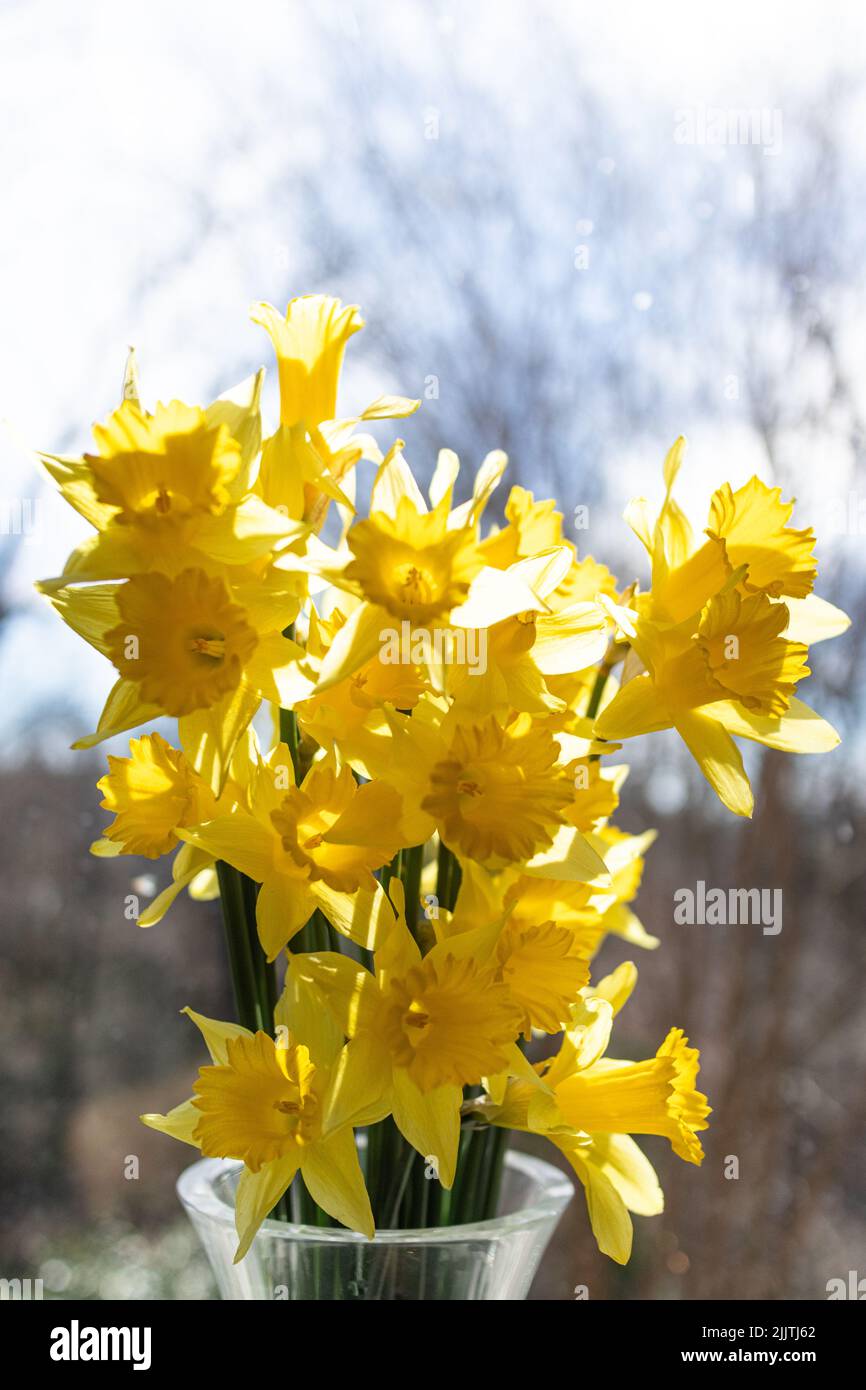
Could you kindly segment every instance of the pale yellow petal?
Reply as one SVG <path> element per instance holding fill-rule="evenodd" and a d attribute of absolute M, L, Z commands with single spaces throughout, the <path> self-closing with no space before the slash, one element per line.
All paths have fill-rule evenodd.
<path fill-rule="evenodd" d="M 678 713 L 676 721 L 676 728 L 699 765 L 706 778 L 723 803 L 738 816 L 751 817 L 754 803 L 750 785 L 743 766 L 741 754 L 727 731 L 706 713 L 694 710 Z"/>
<path fill-rule="evenodd" d="M 204 1039 L 214 1065 L 228 1065 L 227 1043 L 239 1037 L 253 1038 L 253 1034 L 246 1028 L 238 1024 L 209 1018 L 197 1013 L 187 1005 L 181 1012 L 187 1015 L 198 1028 Z"/>
<path fill-rule="evenodd" d="M 198 1144 L 191 1136 L 201 1117 L 201 1112 L 195 1107 L 192 1099 L 181 1103 L 166 1114 L 149 1113 L 140 1115 L 139 1119 L 147 1126 L 197 1148 Z"/>
<path fill-rule="evenodd" d="M 348 1127 L 301 1151 L 301 1169 L 304 1181 L 310 1194 L 322 1209 L 349 1229 L 360 1232 L 372 1239 L 375 1230 L 372 1212 L 359 1161 L 353 1131 Z"/>
<path fill-rule="evenodd" d="M 631 1254 L 633 1231 L 632 1223 L 625 1203 L 608 1176 L 584 1156 L 584 1148 L 569 1140 L 551 1134 L 550 1139 L 566 1158 L 584 1187 L 591 1227 L 600 1251 L 622 1265 L 627 1263 Z"/>
<path fill-rule="evenodd" d="M 396 1069 L 394 1073 L 393 1116 L 396 1124 L 407 1141 L 426 1159 L 435 1163 L 440 1182 L 449 1190 L 454 1182 L 460 1131 L 460 1108 L 462 1101 L 462 1089 L 453 1085 L 446 1085 L 427 1093 L 422 1093 L 403 1069 Z"/>
<path fill-rule="evenodd" d="M 246 1167 L 242 1170 L 237 1189 L 235 1207 L 235 1219 L 239 1242 L 234 1258 L 235 1263 L 244 1258 L 260 1226 L 289 1187 L 299 1167 L 298 1150 L 291 1154 L 263 1165 L 259 1172 L 254 1173 Z"/>
<path fill-rule="evenodd" d="M 770 748 L 792 753 L 822 753 L 832 751 L 841 741 L 840 736 L 830 724 L 808 706 L 792 696 L 787 713 L 775 718 L 752 713 L 736 702 L 722 701 L 707 707 L 705 713 L 724 727 L 730 734 L 759 742 Z"/>

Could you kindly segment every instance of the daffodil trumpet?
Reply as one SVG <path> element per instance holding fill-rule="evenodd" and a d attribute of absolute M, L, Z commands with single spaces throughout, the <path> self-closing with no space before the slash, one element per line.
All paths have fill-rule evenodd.
<path fill-rule="evenodd" d="M 489 515 L 508 460 L 494 449 L 458 501 L 459 458 L 442 449 L 425 492 L 395 439 L 384 452 L 366 427 L 412 416 L 420 402 L 391 394 L 344 414 L 338 410 L 341 363 L 364 322 L 357 307 L 316 294 L 252 309 L 275 349 L 280 406 L 273 432 L 261 428 L 261 372 L 206 405 L 143 402 L 134 357 L 128 362 L 123 397 L 80 458 L 39 455 L 48 476 L 93 532 L 39 588 L 62 620 L 114 667 L 115 681 L 97 724 L 75 747 L 113 741 L 99 788 L 108 821 L 91 852 L 172 861 L 164 887 L 136 915 L 142 928 L 161 924 L 183 889 L 197 902 L 220 898 L 237 1018 L 223 1022 L 186 1009 L 208 1052 L 185 1100 L 143 1122 L 237 1168 L 237 1260 L 245 1259 L 267 1216 L 356 1231 L 458 1225 L 495 1216 L 509 1132 L 535 1134 L 555 1147 L 585 1189 L 591 1228 L 602 1252 L 622 1264 L 632 1253 L 633 1217 L 659 1214 L 664 1197 L 637 1138 L 661 1135 L 686 1164 L 700 1166 L 710 1107 L 698 1084 L 699 1052 L 676 1026 L 625 1061 L 607 1056 L 613 1023 L 638 978 L 630 959 L 598 980 L 594 958 L 610 936 L 631 954 L 660 947 L 635 906 L 653 830 L 627 834 L 614 822 L 629 768 L 618 758 L 631 739 L 676 730 L 724 808 L 749 817 L 754 799 L 735 738 L 783 752 L 827 753 L 839 742 L 834 729 L 798 697 L 814 643 L 843 633 L 849 619 L 815 593 L 814 532 L 791 524 L 793 504 L 761 479 L 716 488 L 703 532 L 696 533 L 673 496 L 685 449 L 678 439 L 664 460 L 662 505 L 632 501 L 625 517 L 648 553 L 650 584 L 620 583 L 601 561 L 578 553 L 553 502 L 513 486 L 498 524 Z"/>

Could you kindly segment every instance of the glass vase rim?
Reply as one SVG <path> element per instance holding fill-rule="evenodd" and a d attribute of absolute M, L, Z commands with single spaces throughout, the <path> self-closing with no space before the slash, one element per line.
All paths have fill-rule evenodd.
<path fill-rule="evenodd" d="M 327 1244 L 357 1243 L 366 1245 L 455 1243 L 469 1239 L 497 1239 L 506 1233 L 526 1228 L 560 1215 L 575 1193 L 574 1184 L 563 1171 L 545 1160 L 517 1150 L 507 1150 L 504 1166 L 535 1183 L 539 1191 L 537 1198 L 527 1205 L 482 1221 L 437 1227 L 377 1229 L 373 1239 L 344 1227 L 320 1227 L 265 1219 L 258 1234 L 278 1239 Z M 202 1158 L 185 1169 L 178 1178 L 176 1188 L 184 1209 L 235 1231 L 234 1209 L 216 1191 L 217 1180 L 243 1168 L 240 1162 L 228 1159 Z"/>

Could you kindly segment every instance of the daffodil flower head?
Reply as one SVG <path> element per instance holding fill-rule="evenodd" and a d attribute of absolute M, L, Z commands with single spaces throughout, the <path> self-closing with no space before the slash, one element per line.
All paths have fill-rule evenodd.
<path fill-rule="evenodd" d="M 242 607 L 234 602 L 223 580 L 191 567 L 173 578 L 156 572 L 134 575 L 116 590 L 120 622 L 106 633 L 107 652 L 122 677 L 139 684 L 143 700 L 176 717 L 211 706 L 239 685 L 243 671 L 259 640 Z"/>
<path fill-rule="evenodd" d="M 743 585 L 750 591 L 759 590 L 775 598 L 786 596 L 802 599 L 812 591 L 818 567 L 814 558 L 815 534 L 811 527 L 798 529 L 788 525 L 795 504 L 781 501 L 781 488 L 772 488 L 754 476 L 735 492 L 727 482 L 712 496 L 707 531 L 708 536 L 723 543 L 725 554 L 733 571 L 745 564 L 748 571 Z"/>
<path fill-rule="evenodd" d="M 100 452 L 83 456 L 93 476 L 96 495 L 100 501 L 117 510 L 116 520 L 120 525 L 178 526 L 196 515 L 220 513 L 231 501 L 230 484 L 238 477 L 242 464 L 241 448 L 224 423 L 211 425 L 204 410 L 175 401 L 157 406 L 153 415 L 146 414 L 137 402 L 124 401 L 104 425 L 94 426 L 94 435 Z"/>
<path fill-rule="evenodd" d="M 210 789 L 194 770 L 182 752 L 172 747 L 157 733 L 130 740 L 130 758 L 108 755 L 109 772 L 96 784 L 104 798 L 100 806 L 115 813 L 115 821 L 103 832 L 106 838 L 121 846 L 125 853 L 158 858 L 179 844 L 176 828 L 209 820 L 216 812 L 217 802 Z"/>
<path fill-rule="evenodd" d="M 574 1129 L 589 1133 L 654 1134 L 668 1138 L 675 1153 L 688 1162 L 700 1165 L 704 1154 L 696 1132 L 706 1128 L 709 1109 L 705 1096 L 696 1089 L 696 1079 L 699 1068 L 699 1051 L 690 1047 L 681 1029 L 673 1028 L 668 1034 L 654 1058 L 636 1063 L 594 1065 L 565 1077 L 554 1089 L 556 1103 L 566 1123 Z"/>
<path fill-rule="evenodd" d="M 572 796 L 571 782 L 556 765 L 559 750 L 551 734 L 535 724 L 527 713 L 503 725 L 493 715 L 481 724 L 457 725 L 447 755 L 432 767 L 429 790 L 422 802 L 422 808 L 435 818 L 442 838 L 451 848 L 481 862 L 490 861 L 514 862 L 526 859 L 551 842 L 555 828 L 565 822 L 565 810 Z"/>
<path fill-rule="evenodd" d="M 506 986 L 497 981 L 492 969 L 480 966 L 472 958 L 457 959 L 451 954 L 429 954 L 403 976 L 389 978 L 382 997 L 381 1030 L 395 1067 L 404 1071 L 423 1094 L 445 1085 L 476 1085 L 483 1076 L 504 1070 L 516 1030 L 515 1008 Z"/>
<path fill-rule="evenodd" d="M 320 880 L 334 890 L 351 893 L 363 887 L 373 890 L 377 885 L 372 873 L 393 858 L 399 838 L 394 830 L 400 814 L 400 796 L 384 782 L 369 783 L 359 789 L 350 768 L 345 764 L 338 773 L 331 765 L 313 765 L 301 788 L 290 788 L 279 807 L 271 812 L 271 821 L 280 839 L 283 851 L 312 881 Z M 353 823 L 365 824 L 364 844 L 353 843 Z M 381 830 L 377 840 L 375 833 L 376 825 Z"/>
<path fill-rule="evenodd" d="M 802 643 L 788 641 L 782 635 L 789 621 L 788 608 L 782 603 L 773 603 L 762 591 L 743 597 L 735 588 L 716 596 L 704 608 L 698 626 L 696 642 L 706 662 L 707 671 L 728 698 L 738 698 L 747 709 L 773 717 L 786 712 L 795 693 L 797 682 L 811 674 L 807 664 L 808 648 Z"/>
<path fill-rule="evenodd" d="M 411 498 L 403 496 L 398 499 L 394 516 L 379 511 L 355 524 L 348 533 L 347 543 L 353 557 L 345 572 L 345 578 L 356 584 L 365 598 L 399 620 L 408 620 L 419 627 L 444 618 L 467 597 L 472 576 L 482 567 L 476 553 L 474 537 L 469 528 L 447 528 L 447 511 L 441 506 L 427 513 L 417 510 Z"/>
<path fill-rule="evenodd" d="M 551 921 L 540 923 L 507 923 L 499 938 L 496 952 L 500 975 L 512 999 L 522 1012 L 521 1028 L 525 1039 L 530 1040 L 533 1028 L 552 1034 L 559 1032 L 569 1018 L 570 1010 L 580 992 L 589 982 L 589 966 L 588 955 L 574 932 Z"/>
<path fill-rule="evenodd" d="M 283 1032 L 278 1041 L 260 1031 L 254 1037 L 240 1036 L 227 1040 L 225 1064 L 202 1067 L 193 1088 L 195 1095 L 193 1104 L 201 1115 L 192 1135 L 205 1156 L 241 1159 L 252 1172 L 258 1172 L 264 1164 L 290 1155 L 298 1149 L 313 1144 L 322 1132 L 321 1090 L 325 1079 L 312 1063 L 308 1049 Z"/>
<path fill-rule="evenodd" d="M 339 378 L 346 346 L 350 338 L 365 326 L 357 305 L 344 306 L 338 299 L 323 295 L 304 295 L 291 300 L 284 316 L 268 303 L 260 303 L 253 306 L 251 318 L 265 329 L 272 341 L 277 358 L 280 389 L 281 424 L 288 426 L 304 423 L 309 428 L 335 417 Z"/>

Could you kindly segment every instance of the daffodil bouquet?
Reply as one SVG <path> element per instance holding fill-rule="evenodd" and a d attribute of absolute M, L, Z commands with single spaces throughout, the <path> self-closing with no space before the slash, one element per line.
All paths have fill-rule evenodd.
<path fill-rule="evenodd" d="M 242 1163 L 235 1208 L 241 1260 L 265 1217 L 373 1231 L 461 1224 L 494 1216 L 509 1130 L 544 1136 L 565 1158 L 584 1187 L 599 1248 L 619 1263 L 631 1255 L 631 1211 L 647 1217 L 663 1210 L 659 1182 L 633 1135 L 665 1135 L 680 1158 L 699 1165 L 710 1106 L 697 1087 L 698 1052 L 674 1026 L 651 1058 L 624 1062 L 606 1056 L 613 1020 L 636 984 L 631 962 L 597 980 L 591 962 L 608 933 L 641 950 L 658 946 L 632 908 L 653 833 L 627 834 L 612 823 L 628 768 L 619 759 L 624 740 L 674 727 L 726 808 L 748 817 L 753 799 L 735 736 L 788 752 L 821 753 L 839 742 L 831 727 L 796 697 L 811 642 L 841 633 L 848 619 L 814 594 L 813 532 L 789 526 L 792 505 L 759 479 L 714 493 L 706 527 L 697 538 L 673 496 L 684 441 L 675 442 L 664 463 L 664 499 L 657 515 L 640 499 L 626 513 L 651 562 L 651 588 L 621 587 L 603 563 L 577 553 L 554 503 L 512 486 L 499 523 L 488 514 L 507 459 L 491 452 L 458 502 L 458 457 L 443 449 L 425 497 L 396 440 L 383 456 L 367 424 L 411 416 L 420 402 L 385 395 L 351 418 L 337 416 L 338 379 L 347 342 L 363 325 L 358 309 L 321 295 L 293 299 L 285 316 L 261 303 L 252 313 L 272 339 L 279 377 L 280 423 L 262 440 L 260 374 L 205 407 L 142 404 L 134 359 L 128 362 L 122 399 L 82 458 L 40 455 L 45 469 L 94 533 L 41 589 L 64 622 L 107 658 L 118 674 L 96 728 L 79 749 L 141 728 L 98 784 L 111 819 L 93 854 L 173 857 L 170 883 L 139 915 L 142 928 L 158 924 L 182 889 L 201 901 L 220 897 L 238 1016 L 226 1023 L 186 1010 L 210 1054 L 186 1101 L 143 1122 L 209 1155 Z M 165 717 L 178 721 L 175 744 L 151 727 Z"/>

